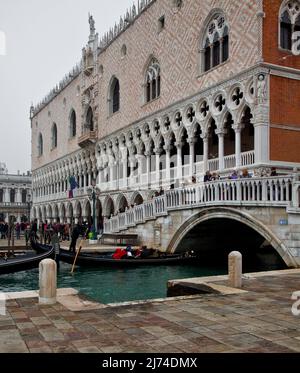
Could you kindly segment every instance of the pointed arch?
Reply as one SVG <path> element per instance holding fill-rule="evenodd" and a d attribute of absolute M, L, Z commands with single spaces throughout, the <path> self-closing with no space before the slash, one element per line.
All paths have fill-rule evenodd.
<path fill-rule="evenodd" d="M 284 0 L 281 5 L 279 12 L 279 48 L 290 51 L 292 50 L 292 36 L 295 31 L 300 31 L 300 0 Z"/>
<path fill-rule="evenodd" d="M 69 136 L 71 139 L 76 137 L 77 131 L 77 122 L 76 113 L 74 109 L 71 109 L 69 117 Z"/>
<path fill-rule="evenodd" d="M 40 158 L 43 154 L 44 150 L 43 140 L 43 137 L 41 133 L 39 133 L 38 140 L 38 155 Z"/>
<path fill-rule="evenodd" d="M 214 8 L 209 14 L 205 22 L 201 32 L 200 43 L 200 67 L 201 73 L 207 72 L 221 64 L 225 62 L 229 59 L 229 49 L 230 35 L 229 30 L 230 30 L 226 15 L 222 9 Z"/>
<path fill-rule="evenodd" d="M 109 87 L 108 101 L 109 105 L 109 115 L 111 115 L 120 111 L 120 83 L 118 78 L 114 76 L 113 76 L 110 82 Z"/>
<path fill-rule="evenodd" d="M 86 113 L 86 127 L 90 132 L 94 131 L 94 116 L 93 111 L 91 106 L 89 106 Z"/>
<path fill-rule="evenodd" d="M 129 206 L 127 199 L 124 194 L 119 194 L 116 201 L 116 211 L 119 213 L 124 213 Z"/>
<path fill-rule="evenodd" d="M 156 58 L 152 56 L 147 66 L 145 73 L 145 94 L 144 92 L 145 99 L 145 103 L 147 103 L 159 97 L 161 92 L 161 70 L 159 62 Z"/>
<path fill-rule="evenodd" d="M 115 211 L 115 207 L 113 199 L 109 196 L 106 196 L 105 200 L 103 204 L 103 216 L 109 218 L 113 215 L 114 215 Z"/>
<path fill-rule="evenodd" d="M 58 142 L 58 136 L 57 127 L 56 123 L 53 123 L 51 131 L 51 148 L 52 150 L 57 148 Z"/>
<path fill-rule="evenodd" d="M 131 197 L 130 201 L 130 205 L 139 205 L 143 204 L 144 200 L 142 196 L 139 192 L 135 191 Z"/>

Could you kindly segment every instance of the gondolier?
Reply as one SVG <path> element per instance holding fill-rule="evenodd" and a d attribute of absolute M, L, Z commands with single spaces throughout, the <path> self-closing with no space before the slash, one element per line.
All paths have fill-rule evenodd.
<path fill-rule="evenodd" d="M 81 233 L 81 229 L 78 224 L 76 224 L 72 232 L 71 237 L 71 242 L 69 250 L 74 253 L 76 252 L 76 244 L 79 237 Z"/>

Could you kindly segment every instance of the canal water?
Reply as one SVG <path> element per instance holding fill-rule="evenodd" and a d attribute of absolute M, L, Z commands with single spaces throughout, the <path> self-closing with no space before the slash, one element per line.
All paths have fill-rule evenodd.
<path fill-rule="evenodd" d="M 124 269 L 108 268 L 86 269 L 77 267 L 74 275 L 70 275 L 71 266 L 65 264 L 61 264 L 58 272 L 58 288 L 75 288 L 82 294 L 92 299 L 105 304 L 148 299 L 163 298 L 167 295 L 167 280 L 225 274 L 227 270 L 223 267 L 219 268 L 210 267 L 209 269 L 204 268 L 200 265 L 158 266 L 150 266 Z M 0 291 L 5 292 L 11 292 L 33 290 L 38 289 L 38 269 L 7 275 L 0 276 Z"/>

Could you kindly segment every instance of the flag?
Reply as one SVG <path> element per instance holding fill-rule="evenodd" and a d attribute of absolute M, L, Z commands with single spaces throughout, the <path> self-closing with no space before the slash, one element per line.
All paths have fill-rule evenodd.
<path fill-rule="evenodd" d="M 77 184 L 76 180 L 74 176 L 71 176 L 69 179 L 70 189 L 69 193 L 69 197 L 70 199 L 73 198 L 74 194 L 73 193 L 74 190 L 79 187 L 78 182 Z"/>

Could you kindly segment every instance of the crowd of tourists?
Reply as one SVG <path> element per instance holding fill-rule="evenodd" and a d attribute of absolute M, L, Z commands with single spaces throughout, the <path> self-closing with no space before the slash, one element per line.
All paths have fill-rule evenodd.
<path fill-rule="evenodd" d="M 20 222 L 22 223 L 17 222 L 14 226 L 14 237 L 18 240 L 20 240 L 23 235 L 24 238 L 27 229 L 30 227 L 30 223 L 26 222 Z M 8 239 L 9 231 L 9 225 L 7 222 L 1 221 L 0 222 L 0 239 Z"/>
<path fill-rule="evenodd" d="M 249 173 L 248 169 L 243 169 L 240 173 L 236 170 L 233 170 L 229 177 L 226 177 L 227 179 L 232 180 L 245 179 L 254 177 L 254 174 Z M 204 177 L 204 182 L 211 182 L 221 180 L 221 178 L 219 174 L 215 172 L 216 173 L 212 173 L 209 171 L 207 171 Z M 269 176 L 274 177 L 278 176 L 276 168 L 272 168 Z"/>

